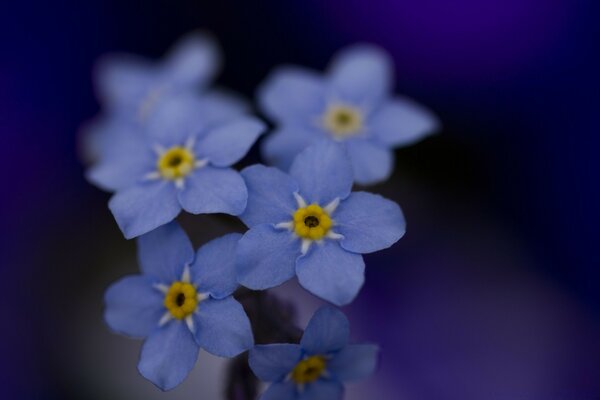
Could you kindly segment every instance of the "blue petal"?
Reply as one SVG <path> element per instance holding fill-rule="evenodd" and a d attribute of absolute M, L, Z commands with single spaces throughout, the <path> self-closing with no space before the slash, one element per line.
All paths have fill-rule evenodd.
<path fill-rule="evenodd" d="M 158 324 L 165 310 L 163 306 L 163 295 L 153 287 L 154 282 L 153 278 L 144 276 L 136 275 L 138 276 L 128 276 L 111 285 L 104 295 L 105 307 L 104 317 L 106 322 L 112 330 L 122 334 L 134 337 L 144 337 L 149 335 L 153 331 L 158 328 Z"/>
<path fill-rule="evenodd" d="M 387 146 L 406 146 L 414 143 L 433 133 L 439 128 L 440 124 L 436 116 L 430 111 L 410 99 L 403 97 L 396 97 L 392 100 L 387 102 L 380 108 L 376 111 L 369 122 L 370 129 L 373 133 L 376 140 L 381 143 Z"/>
<path fill-rule="evenodd" d="M 200 292 L 209 293 L 216 298 L 223 298 L 232 294 L 238 286 L 236 277 L 235 258 L 235 253 L 238 241 L 243 236 L 237 233 L 233 233 L 218 238 L 211 241 L 202 246 L 198 251 L 194 263 L 191 268 L 193 282 L 197 285 Z"/>
<path fill-rule="evenodd" d="M 176 280 L 180 280 L 182 275 L 184 265 L 189 264 L 194 260 L 194 251 L 191 243 L 187 235 L 177 222 L 171 222 L 137 238 L 138 250 L 138 257 L 143 273 L 158 278 L 164 283 L 170 283 Z"/>
<path fill-rule="evenodd" d="M 180 213 L 181 207 L 177 199 L 176 190 L 172 182 L 160 180 L 156 181 L 146 182 L 118 192 L 109 200 L 109 207 L 125 237 L 128 239 L 141 235 L 150 231 L 173 220 Z"/>
<path fill-rule="evenodd" d="M 166 73 L 169 77 L 169 82 L 176 85 L 183 86 L 207 85 L 214 76 L 218 69 L 221 63 L 219 51 L 216 44 L 213 39 L 205 35 L 195 32 L 184 37 L 177 42 L 175 46 L 169 53 L 163 67 Z"/>
<path fill-rule="evenodd" d="M 262 156 L 268 163 L 277 167 L 285 171 L 288 171 L 294 159 L 300 152 L 320 139 L 322 139 L 322 134 L 316 130 L 295 126 L 287 126 L 279 129 L 264 139 L 261 146 Z"/>
<path fill-rule="evenodd" d="M 356 45 L 344 50 L 335 57 L 329 70 L 330 77 L 335 96 L 355 104 L 372 107 L 376 105 L 390 93 L 393 85 L 393 65 L 391 59 L 382 49 L 367 45 Z"/>
<path fill-rule="evenodd" d="M 231 296 L 221 300 L 213 299 L 207 299 L 200 302 L 194 317 L 196 341 L 200 347 L 212 354 L 222 357 L 234 357 L 243 352 L 250 349 L 254 343 L 250 322 L 242 306 Z"/>
<path fill-rule="evenodd" d="M 275 224 L 286 221 L 291 221 L 293 214 L 297 207 L 293 194 L 298 191 L 298 184 L 288 175 L 275 168 L 258 165 L 253 165 L 242 170 L 241 174 L 245 181 L 248 191 L 248 200 L 246 209 L 239 217 L 247 226 L 251 227 L 259 224 L 270 223 Z"/>
<path fill-rule="evenodd" d="M 361 255 L 343 250 L 337 241 L 331 240 L 326 240 L 321 244 L 313 244 L 308 253 L 297 260 L 296 272 L 300 284 L 307 290 L 319 297 L 339 306 L 348 304 L 355 298 L 364 282 L 364 262 Z"/>
<path fill-rule="evenodd" d="M 297 400 L 297 391 L 295 386 L 292 382 L 288 381 L 286 382 L 274 383 L 268 387 L 268 389 L 260 396 L 260 400 Z"/>
<path fill-rule="evenodd" d="M 323 140 L 318 143 L 307 148 L 298 155 L 291 166 L 290 175 L 298 181 L 300 193 L 307 202 L 325 205 L 336 198 L 343 199 L 349 195 L 353 184 L 353 177 L 352 166 L 343 145 L 330 140 Z"/>
<path fill-rule="evenodd" d="M 344 201 L 340 203 L 333 217 L 336 223 L 335 231 L 345 236 L 341 241 L 341 246 L 346 250 L 357 253 L 369 253 L 388 248 L 402 237 L 405 233 L 406 223 L 400 207 L 394 202 L 379 195 L 363 192 L 354 192 Z"/>
<path fill-rule="evenodd" d="M 342 349 L 347 345 L 350 330 L 348 321 L 345 315 L 339 310 L 330 306 L 321 306 L 315 313 L 309 322 L 305 330 L 300 343 L 301 347 L 310 354 L 325 354 Z"/>
<path fill-rule="evenodd" d="M 293 369 L 302 357 L 302 350 L 300 346 L 296 344 L 270 344 L 268 345 L 258 345 L 251 349 L 249 353 L 249 364 L 253 372 L 260 380 L 268 382 L 274 382 L 283 380 Z"/>
<path fill-rule="evenodd" d="M 253 227 L 245 233 L 238 243 L 236 256 L 237 278 L 239 283 L 251 289 L 261 290 L 277 286 L 293 277 L 295 273 L 296 260 L 300 253 L 300 240 L 287 230 L 279 230 L 268 224 L 261 224 Z"/>
<path fill-rule="evenodd" d="M 319 380 L 306 386 L 305 389 L 297 398 L 297 400 L 342 400 L 344 392 L 344 388 L 339 382 Z"/>
<path fill-rule="evenodd" d="M 350 157 L 355 181 L 361 185 L 373 184 L 387 180 L 393 171 L 394 155 L 392 151 L 380 145 L 364 139 L 355 139 L 346 141 L 348 153 Z"/>
<path fill-rule="evenodd" d="M 376 369 L 379 357 L 379 346 L 371 344 L 361 344 L 359 345 L 350 345 L 345 347 L 332 358 L 327 364 L 327 369 L 334 376 L 336 380 L 343 381 L 350 381 L 359 380 L 367 377 L 373 373 Z"/>
<path fill-rule="evenodd" d="M 265 124 L 256 118 L 244 117 L 219 126 L 208 132 L 205 137 L 198 142 L 197 147 L 200 158 L 209 160 L 211 164 L 221 167 L 230 166 L 245 156 L 259 136 L 265 131 Z"/>
<path fill-rule="evenodd" d="M 307 126 L 313 123 L 315 118 L 319 116 L 325 107 L 325 85 L 321 76 L 311 71 L 295 67 L 285 67 L 277 70 L 269 75 L 258 91 L 258 101 L 261 108 L 269 117 L 280 122 L 293 122 Z"/>
<path fill-rule="evenodd" d="M 178 192 L 178 197 L 182 207 L 188 212 L 193 214 L 208 213 L 224 213 L 232 215 L 240 215 L 245 209 L 248 195 L 244 181 L 238 172 L 230 168 L 215 168 L 211 166 L 205 166 L 195 171 L 185 179 L 184 188 Z"/>
<path fill-rule="evenodd" d="M 237 118 L 243 115 L 249 108 L 245 101 L 236 94 L 226 90 L 214 89 L 209 92 L 202 95 L 198 100 L 197 106 L 201 108 L 195 110 L 195 114 L 199 120 L 198 124 L 204 127 L 203 132 L 208 132 L 208 129 Z"/>
<path fill-rule="evenodd" d="M 181 384 L 194 366 L 196 362 L 198 354 L 198 345 L 196 344 L 192 335 L 183 321 L 172 321 L 150 335 L 142 347 L 138 370 L 144 377 L 152 382 L 162 390 L 170 390 Z"/>

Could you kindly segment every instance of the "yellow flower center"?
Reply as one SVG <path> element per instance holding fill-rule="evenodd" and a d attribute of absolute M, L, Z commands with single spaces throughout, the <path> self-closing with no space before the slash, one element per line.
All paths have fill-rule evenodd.
<path fill-rule="evenodd" d="M 352 106 L 344 105 L 330 105 L 324 115 L 323 120 L 325 128 L 335 137 L 340 138 L 357 134 L 363 129 L 363 117 L 360 109 Z"/>
<path fill-rule="evenodd" d="M 198 305 L 198 295 L 196 289 L 192 284 L 180 281 L 176 281 L 171 285 L 166 294 L 164 300 L 164 305 L 174 318 L 181 320 L 193 313 L 196 309 Z"/>
<path fill-rule="evenodd" d="M 157 166 L 159 172 L 163 178 L 175 180 L 183 177 L 193 170 L 195 162 L 195 157 L 193 153 L 186 148 L 179 146 L 174 146 L 163 153 L 158 159 Z"/>
<path fill-rule="evenodd" d="M 296 210 L 293 217 L 294 223 L 294 230 L 297 235 L 304 239 L 321 240 L 327 233 L 332 225 L 332 220 L 325 210 L 323 210 L 318 204 L 311 204 L 306 207 L 300 208 Z"/>
<path fill-rule="evenodd" d="M 305 384 L 314 382 L 322 376 L 325 370 L 326 366 L 326 358 L 320 355 L 316 355 L 307 358 L 299 362 L 294 368 L 291 374 L 291 379 L 297 384 Z"/>

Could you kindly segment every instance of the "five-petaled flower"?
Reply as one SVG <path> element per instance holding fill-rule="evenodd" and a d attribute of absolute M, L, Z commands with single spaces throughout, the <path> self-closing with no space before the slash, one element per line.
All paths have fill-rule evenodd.
<path fill-rule="evenodd" d="M 257 165 L 246 168 L 241 172 L 248 188 L 248 201 L 246 210 L 239 216 L 249 228 L 238 244 L 237 253 L 238 282 L 251 289 L 260 290 L 274 287 L 297 275 L 301 285 L 314 294 L 337 305 L 343 305 L 353 301 L 364 281 L 364 263 L 361 254 L 374 252 L 389 247 L 401 238 L 405 231 L 405 221 L 400 208 L 397 204 L 380 196 L 364 192 L 351 192 L 353 178 L 351 165 L 343 147 L 336 142 L 324 141 L 307 148 L 297 156 L 288 175 L 275 168 Z"/>
<path fill-rule="evenodd" d="M 331 307 L 321 307 L 312 317 L 302 337 L 300 344 L 281 344 L 259 345 L 250 350 L 249 363 L 255 375 L 261 380 L 273 383 L 262 396 L 260 400 L 313 400 L 317 399 L 336 400 L 342 399 L 344 390 L 342 382 L 359 380 L 370 375 L 377 366 L 379 347 L 370 344 L 348 345 L 349 323 L 343 313 Z"/>
<path fill-rule="evenodd" d="M 268 162 L 287 171 L 296 155 L 309 145 L 322 138 L 344 143 L 350 157 L 356 182 L 369 185 L 387 179 L 393 170 L 394 156 L 392 148 L 411 144 L 436 130 L 438 122 L 431 112 L 406 97 L 392 97 L 393 79 L 392 63 L 388 55 L 379 48 L 365 45 L 358 45 L 344 50 L 333 61 L 325 78 L 312 71 L 294 67 L 284 67 L 274 72 L 259 89 L 258 100 L 264 112 L 275 121 L 278 129 L 263 142 L 262 152 Z"/>
<path fill-rule="evenodd" d="M 233 357 L 253 346 L 253 337 L 249 320 L 242 307 L 231 295 L 237 287 L 233 254 L 240 235 L 230 234 L 216 239 L 204 245 L 195 254 L 191 244 L 184 231 L 173 222 L 140 237 L 138 241 L 139 248 L 138 253 L 143 275 L 128 276 L 113 284 L 107 291 L 105 297 L 105 320 L 114 331 L 133 337 L 147 337 L 142 349 L 138 369 L 142 375 L 163 390 L 170 390 L 182 382 L 194 366 L 200 348 L 220 357 Z"/>

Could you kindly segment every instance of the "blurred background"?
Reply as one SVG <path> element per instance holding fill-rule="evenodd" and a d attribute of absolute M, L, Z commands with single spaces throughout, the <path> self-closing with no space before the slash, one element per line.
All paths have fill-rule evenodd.
<path fill-rule="evenodd" d="M 157 59 L 182 35 L 197 28 L 213 32 L 223 48 L 226 63 L 217 83 L 236 90 L 251 99 L 258 84 L 279 63 L 294 63 L 322 70 L 336 49 L 358 41 L 373 42 L 387 49 L 396 61 L 397 90 L 432 108 L 443 120 L 443 132 L 411 147 L 397 150 L 397 168 L 390 182 L 370 189 L 400 202 L 408 221 L 408 233 L 394 248 L 367 257 L 367 282 L 358 299 L 346 309 L 353 328 L 353 340 L 379 342 L 383 349 L 380 371 L 369 380 L 349 387 L 347 399 L 420 400 L 600 400 L 600 181 L 598 112 L 600 103 L 598 2 L 578 0 L 327 0 L 260 0 L 36 1 L 5 1 L 0 14 L 1 61 L 0 66 L 0 167 L 3 176 L 0 300 L 0 397 L 4 399 L 221 399 L 224 361 L 203 353 L 194 372 L 181 387 L 164 395 L 136 373 L 139 342 L 111 334 L 102 322 L 102 294 L 111 281 L 137 270 L 134 242 L 123 239 L 106 206 L 109 196 L 86 183 L 78 151 L 80 126 L 99 111 L 90 80 L 94 62 L 103 52 L 128 51 Z M 196 244 L 243 226 L 228 218 L 202 217 L 183 219 Z M 320 302 L 291 284 L 277 291 L 296 305 L 301 328 Z M 255 150 L 245 163 L 260 161 Z"/>

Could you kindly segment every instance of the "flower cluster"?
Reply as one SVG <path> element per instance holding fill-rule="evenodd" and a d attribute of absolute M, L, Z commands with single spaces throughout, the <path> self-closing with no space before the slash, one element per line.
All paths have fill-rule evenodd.
<path fill-rule="evenodd" d="M 344 382 L 366 377 L 375 369 L 379 349 L 374 345 L 348 345 L 349 322 L 337 308 L 325 305 L 314 314 L 299 343 L 254 345 L 253 321 L 235 296 L 240 285 L 255 292 L 273 288 L 296 276 L 302 288 L 338 307 L 353 301 L 364 283 L 364 254 L 389 248 L 405 233 L 405 219 L 397 203 L 368 192 L 352 192 L 353 183 L 368 184 L 386 180 L 393 168 L 393 147 L 410 144 L 433 132 L 439 124 L 431 113 L 407 98 L 392 97 L 392 67 L 388 55 L 373 46 L 356 46 L 343 51 L 333 62 L 326 77 L 298 68 L 283 68 L 269 76 L 258 92 L 258 104 L 277 126 L 262 144 L 262 155 L 271 166 L 253 165 L 239 172 L 232 166 L 242 159 L 267 128 L 261 120 L 248 114 L 243 99 L 210 86 L 220 64 L 218 48 L 207 35 L 193 34 L 186 37 L 159 63 L 124 55 L 107 58 L 99 66 L 96 82 L 104 112 L 91 124 L 85 135 L 86 154 L 91 163 L 86 177 L 98 187 L 113 193 L 108 205 L 125 238 L 136 238 L 141 274 L 120 279 L 105 294 L 105 321 L 114 332 L 145 339 L 138 367 L 140 374 L 164 391 L 178 386 L 193 368 L 200 348 L 218 356 L 231 358 L 249 350 L 249 365 L 258 379 L 273 383 L 260 398 L 281 400 L 342 399 Z M 184 230 L 174 220 L 182 210 L 192 214 L 225 213 L 239 217 L 249 229 L 244 234 L 232 233 L 206 243 L 195 252 Z"/>

